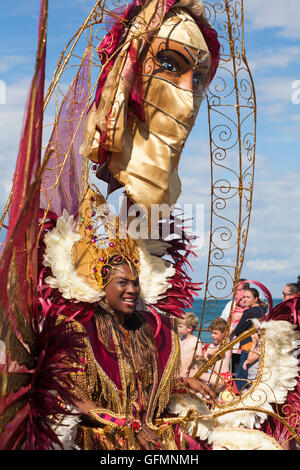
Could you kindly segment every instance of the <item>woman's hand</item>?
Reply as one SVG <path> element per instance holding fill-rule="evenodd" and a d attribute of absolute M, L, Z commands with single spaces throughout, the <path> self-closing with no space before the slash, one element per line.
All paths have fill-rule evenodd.
<path fill-rule="evenodd" d="M 206 400 L 208 406 L 213 409 L 214 407 L 214 395 L 213 391 L 210 386 L 200 380 L 191 377 L 183 379 L 183 383 L 194 392 L 197 393 L 201 393 Z"/>

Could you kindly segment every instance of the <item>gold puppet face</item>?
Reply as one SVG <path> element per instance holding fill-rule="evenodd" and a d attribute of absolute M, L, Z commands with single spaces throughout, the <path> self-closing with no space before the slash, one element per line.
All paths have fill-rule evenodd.
<path fill-rule="evenodd" d="M 114 177 L 126 187 L 127 193 L 135 203 L 144 205 L 150 214 L 152 205 L 165 203 L 171 206 L 177 201 L 181 191 L 181 183 L 178 174 L 178 165 L 183 148 L 194 124 L 209 77 L 210 67 L 210 54 L 202 33 L 195 22 L 188 13 L 176 9 L 169 13 L 155 36 L 145 49 L 141 59 L 142 64 L 141 75 L 137 78 L 142 84 L 142 96 L 145 118 L 143 122 L 131 112 L 127 114 L 126 130 L 122 135 L 122 151 L 112 153 L 109 168 Z M 116 125 L 111 142 L 115 148 L 120 127 Z"/>
<path fill-rule="evenodd" d="M 206 86 L 209 82 L 211 58 L 207 44 L 196 22 L 184 9 L 174 8 L 167 15 L 150 39 L 140 34 L 131 42 L 140 54 L 141 69 L 139 74 L 132 77 L 132 65 L 129 52 L 119 67 L 117 61 L 110 73 L 98 108 L 93 108 L 86 126 L 87 143 L 83 154 L 90 155 L 96 154 L 102 130 L 105 135 L 105 141 L 101 144 L 103 149 L 110 152 L 106 166 L 111 175 L 125 188 L 127 194 L 133 202 L 145 207 L 149 219 L 153 205 L 164 204 L 171 206 L 176 203 L 181 192 L 181 184 L 178 172 L 178 167 L 183 148 L 195 122 Z M 142 103 L 144 118 L 140 119 L 128 102 L 132 78 L 136 80 L 134 86 Z M 95 134 L 88 129 L 99 128 Z M 117 89 L 112 96 L 112 86 Z M 106 106 L 110 114 L 105 113 Z M 100 170 L 97 175 L 102 178 Z"/>
<path fill-rule="evenodd" d="M 192 92 L 197 95 L 202 95 L 209 80 L 210 60 L 209 54 L 205 51 L 197 49 L 173 40 L 159 38 L 155 38 L 151 44 L 143 63 L 143 73 L 153 75 L 164 79 L 181 88 Z"/>
<path fill-rule="evenodd" d="M 197 95 L 203 95 L 205 89 L 208 84 L 210 75 L 210 54 L 207 45 L 201 32 L 195 22 L 188 14 L 176 9 L 166 16 L 166 18 L 156 36 L 150 44 L 143 62 L 143 73 L 153 75 L 164 79 L 178 87 L 192 92 Z"/>
<path fill-rule="evenodd" d="M 166 79 L 175 85 L 184 89 L 189 90 L 198 95 L 202 95 L 209 80 L 210 62 L 210 54 L 206 43 L 202 33 L 190 15 L 180 9 L 175 9 L 170 11 L 149 47 L 143 63 L 143 73 L 150 74 Z"/>

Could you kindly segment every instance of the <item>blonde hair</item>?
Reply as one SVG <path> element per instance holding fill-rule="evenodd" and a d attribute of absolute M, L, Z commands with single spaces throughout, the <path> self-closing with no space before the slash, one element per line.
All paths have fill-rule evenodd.
<path fill-rule="evenodd" d="M 190 327 L 192 327 L 193 331 L 197 329 L 198 323 L 199 320 L 195 314 L 191 312 L 188 312 L 184 314 L 182 319 L 179 322 L 185 324 L 185 326 Z"/>

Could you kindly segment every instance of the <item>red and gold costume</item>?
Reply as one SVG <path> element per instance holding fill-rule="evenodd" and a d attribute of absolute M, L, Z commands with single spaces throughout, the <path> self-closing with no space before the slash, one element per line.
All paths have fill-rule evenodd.
<path fill-rule="evenodd" d="M 97 318 L 96 316 L 83 325 L 76 323 L 76 329 L 87 332 L 85 355 L 82 371 L 79 375 L 78 383 L 86 398 L 95 401 L 98 405 L 96 409 L 90 412 L 93 419 L 93 425 L 87 418 L 79 425 L 77 439 L 77 443 L 81 449 L 127 449 L 132 450 L 141 448 L 137 436 L 144 424 L 159 435 L 165 447 L 171 449 L 176 449 L 175 439 L 172 429 L 166 425 L 160 431 L 153 425 L 155 417 L 160 417 L 168 404 L 171 394 L 178 380 L 178 370 L 180 362 L 180 353 L 174 320 L 163 316 L 159 336 L 155 339 L 157 350 L 157 359 L 155 363 L 146 364 L 141 373 L 135 372 L 134 364 L 128 363 L 122 355 L 116 336 L 113 330 L 112 335 L 115 346 L 115 352 L 108 352 L 98 339 L 96 326 Z M 156 324 L 155 320 L 150 313 L 142 312 L 143 316 L 155 330 Z"/>
<path fill-rule="evenodd" d="M 293 325 L 299 326 L 299 301 L 274 309 L 266 322 L 256 327 L 261 330 L 261 362 L 257 380 L 243 397 L 230 396 L 229 403 L 219 403 L 213 411 L 197 396 L 189 395 L 178 379 L 180 352 L 174 316 L 179 316 L 190 305 L 199 286 L 194 284 L 184 268 L 191 250 L 190 238 L 182 231 L 182 239 L 135 240 L 112 235 L 105 213 L 98 212 L 98 202 L 106 202 L 97 192 L 91 194 L 86 177 L 82 178 L 84 156 L 95 162 L 98 177 L 109 184 L 109 192 L 122 185 L 133 203 L 143 204 L 148 214 L 152 204 L 175 203 L 181 191 L 178 167 L 182 149 L 194 123 L 205 88 L 214 76 L 219 60 L 219 45 L 216 32 L 206 20 L 202 1 L 166 0 L 136 1 L 116 16 L 117 20 L 99 48 L 103 66 L 94 101 L 85 114 L 80 105 L 89 93 L 77 84 L 87 80 L 89 55 L 85 55 L 79 71 L 64 101 L 42 164 L 41 155 L 47 12 L 47 0 L 42 0 L 36 68 L 29 97 L 12 193 L 7 235 L 1 259 L 0 338 L 5 347 L 5 362 L 0 365 L 0 413 L 0 449 L 45 450 L 56 448 L 103 449 L 146 449 L 147 440 L 166 449 L 195 448 L 280 448 L 280 437 L 287 429 L 296 439 L 299 422 L 299 385 L 297 351 L 299 335 Z M 133 314 L 148 325 L 156 353 L 154 360 L 137 369 L 134 355 L 123 356 L 121 340 L 111 319 L 110 337 L 111 349 L 106 348 L 97 329 L 100 316 L 104 316 L 105 270 L 110 267 L 112 254 L 116 263 L 126 262 L 135 267 L 140 279 L 142 306 Z M 202 86 L 196 90 L 171 83 L 156 64 L 157 53 L 173 43 L 193 60 L 193 67 L 206 67 Z M 273 421 L 267 419 L 279 403 L 288 418 L 279 417 L 281 426 L 274 431 Z M 78 420 L 77 405 L 82 398 L 97 404 Z M 105 227 L 107 238 L 97 237 L 96 224 L 100 220 Z M 76 110 L 70 120 L 70 95 Z M 172 236 L 176 231 L 176 218 L 171 216 Z M 277 348 L 283 334 L 285 347 Z M 298 402 L 293 405 L 296 415 L 291 412 L 292 399 Z M 121 227 L 116 224 L 118 236 Z"/>

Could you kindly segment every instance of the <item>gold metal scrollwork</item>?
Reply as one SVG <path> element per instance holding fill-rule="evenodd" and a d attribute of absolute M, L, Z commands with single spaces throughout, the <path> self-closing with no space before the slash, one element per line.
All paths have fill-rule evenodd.
<path fill-rule="evenodd" d="M 220 66 L 207 94 L 211 163 L 211 197 L 210 234 L 208 260 L 203 307 L 200 330 L 205 326 L 205 316 L 214 314 L 218 300 L 235 296 L 237 284 L 242 270 L 245 254 L 252 204 L 253 187 L 255 164 L 256 134 L 256 100 L 254 84 L 246 58 L 244 36 L 244 14 L 243 1 L 229 0 L 220 0 L 216 1 L 204 1 L 208 19 L 218 31 L 221 48 Z"/>

